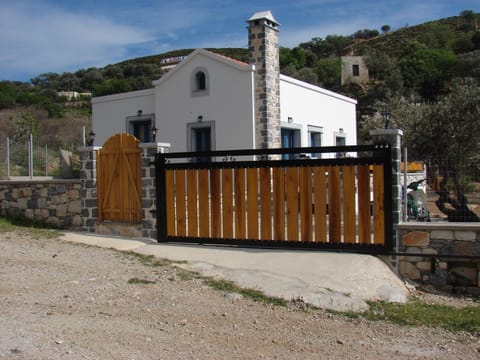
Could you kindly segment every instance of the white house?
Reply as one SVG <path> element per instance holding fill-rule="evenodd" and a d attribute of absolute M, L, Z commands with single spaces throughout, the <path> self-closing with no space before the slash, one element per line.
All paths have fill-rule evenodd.
<path fill-rule="evenodd" d="M 143 142 L 152 141 L 152 127 L 157 129 L 156 141 L 170 143 L 170 152 L 185 151 L 247 149 L 318 146 L 352 145 L 357 143 L 356 122 L 356 100 L 280 74 L 279 67 L 278 23 L 269 11 L 254 14 L 248 21 L 249 41 L 249 64 L 245 63 L 202 49 L 197 49 L 161 78 L 153 82 L 152 89 L 92 98 L 93 130 L 96 134 L 96 143 L 101 145 L 111 136 L 117 133 L 126 132 L 133 134 Z"/>

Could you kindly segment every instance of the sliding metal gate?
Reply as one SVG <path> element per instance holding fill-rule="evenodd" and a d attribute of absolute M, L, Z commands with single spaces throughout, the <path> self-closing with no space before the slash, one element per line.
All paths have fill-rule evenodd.
<path fill-rule="evenodd" d="M 333 249 L 374 253 L 392 251 L 392 179 L 391 150 L 388 145 L 367 146 L 223 151 L 195 153 L 159 153 L 156 158 L 158 235 L 158 241 L 222 244 L 250 246 Z"/>

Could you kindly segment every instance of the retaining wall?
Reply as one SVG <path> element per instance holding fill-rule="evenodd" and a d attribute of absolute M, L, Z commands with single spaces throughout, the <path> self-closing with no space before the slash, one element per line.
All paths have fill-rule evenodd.
<path fill-rule="evenodd" d="M 458 290 L 480 295 L 480 223 L 402 223 L 397 226 L 400 241 L 399 252 L 403 252 L 414 256 L 401 256 L 397 259 L 399 275 L 403 278 L 413 280 L 425 284 L 429 284 L 446 291 Z"/>
<path fill-rule="evenodd" d="M 0 181 L 0 216 L 22 216 L 33 220 L 37 220 L 58 228 L 76 230 L 82 230 L 82 218 L 81 185 L 80 180 L 54 180 L 50 179 L 16 180 L 10 180 Z"/>

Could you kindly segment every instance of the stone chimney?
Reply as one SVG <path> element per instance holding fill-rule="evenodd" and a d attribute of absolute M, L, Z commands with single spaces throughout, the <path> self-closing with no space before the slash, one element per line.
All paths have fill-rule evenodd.
<path fill-rule="evenodd" d="M 249 36 L 249 63 L 255 65 L 256 70 L 255 81 L 255 129 L 256 139 L 255 146 L 257 149 L 268 148 L 277 148 L 281 147 L 280 127 L 280 75 L 278 30 L 279 24 L 274 18 L 271 11 L 257 12 L 248 21 L 247 19 Z"/>

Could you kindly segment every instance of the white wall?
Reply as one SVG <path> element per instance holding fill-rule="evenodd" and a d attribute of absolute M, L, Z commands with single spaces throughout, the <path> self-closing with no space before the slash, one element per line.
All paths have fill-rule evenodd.
<path fill-rule="evenodd" d="M 153 114 L 155 110 L 154 99 L 154 89 L 149 89 L 124 93 L 92 98 L 92 122 L 93 130 L 95 134 L 95 145 L 101 146 L 109 137 L 118 133 L 122 133 L 127 132 L 126 119 L 129 116 L 136 116 L 138 110 L 142 110 L 143 115 Z"/>
<path fill-rule="evenodd" d="M 157 134 L 157 140 L 161 142 L 167 142 L 171 144 L 170 152 L 187 151 L 187 124 L 197 122 L 198 116 L 202 116 L 204 121 L 215 121 L 215 150 L 254 148 L 254 138 L 253 69 L 248 65 L 231 64 L 229 60 L 203 50 L 197 50 L 191 56 L 163 78 L 155 82 L 156 126 L 159 130 Z M 199 68 L 206 70 L 208 77 L 208 95 L 202 96 L 193 96 L 191 89 L 191 76 Z"/>
<path fill-rule="evenodd" d="M 288 118 L 292 117 L 292 127 L 301 129 L 301 147 L 309 146 L 308 125 L 321 127 L 323 128 L 322 141 L 322 146 L 335 146 L 335 134 L 341 127 L 346 135 L 346 145 L 357 145 L 356 118 L 356 100 L 341 95 L 310 84 L 305 83 L 287 76 L 281 75 L 280 79 L 281 119 L 282 125 L 288 124 Z"/>

